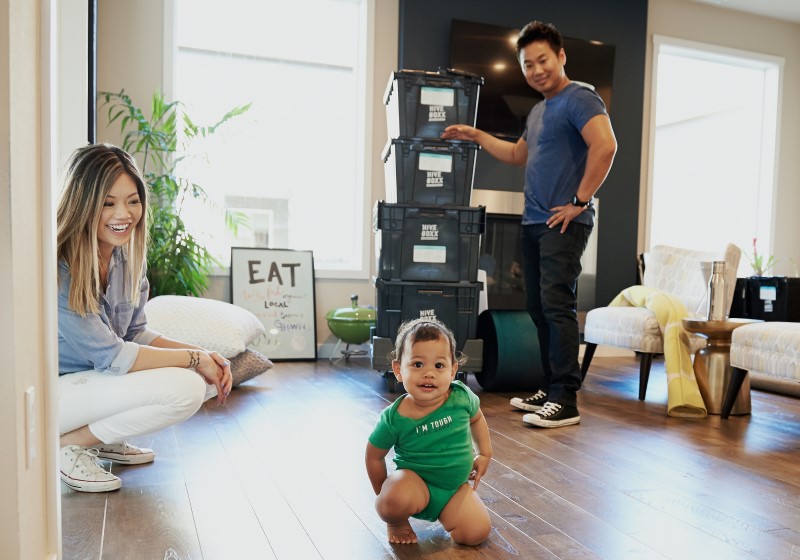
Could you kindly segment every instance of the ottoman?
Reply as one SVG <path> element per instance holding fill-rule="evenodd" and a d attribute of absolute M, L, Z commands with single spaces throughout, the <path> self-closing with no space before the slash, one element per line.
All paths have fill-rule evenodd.
<path fill-rule="evenodd" d="M 759 372 L 768 377 L 800 384 L 800 323 L 790 322 L 764 322 L 745 325 L 733 331 L 730 352 L 730 362 L 733 369 L 732 378 L 725 396 L 721 415 L 724 419 L 729 416 L 739 390 L 748 372 Z"/>

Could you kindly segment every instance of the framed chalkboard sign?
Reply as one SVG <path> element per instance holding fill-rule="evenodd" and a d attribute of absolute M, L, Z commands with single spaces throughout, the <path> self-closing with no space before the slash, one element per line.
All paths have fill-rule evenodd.
<path fill-rule="evenodd" d="M 264 325 L 267 335 L 251 346 L 272 360 L 316 360 L 316 323 L 313 255 L 311 251 L 241 247 L 232 247 L 231 252 L 231 302 L 252 312 Z"/>

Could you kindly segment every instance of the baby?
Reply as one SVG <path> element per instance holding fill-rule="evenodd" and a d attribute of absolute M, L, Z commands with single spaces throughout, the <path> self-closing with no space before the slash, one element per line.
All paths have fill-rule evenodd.
<path fill-rule="evenodd" d="M 487 423 L 480 408 L 479 399 L 463 382 L 454 380 L 459 366 L 453 333 L 442 323 L 434 319 L 418 319 L 403 323 L 398 330 L 392 364 L 394 376 L 402 382 L 406 392 L 382 412 L 378 423 L 369 438 L 366 451 L 366 469 L 376 495 L 376 511 L 386 523 L 389 542 L 401 544 L 417 543 L 417 537 L 409 521 L 410 517 L 431 521 L 439 520 L 457 544 L 475 546 L 486 540 L 492 528 L 487 509 L 475 491 L 491 460 L 492 450 Z M 396 471 L 388 476 L 385 458 L 392 446 L 395 450 Z"/>

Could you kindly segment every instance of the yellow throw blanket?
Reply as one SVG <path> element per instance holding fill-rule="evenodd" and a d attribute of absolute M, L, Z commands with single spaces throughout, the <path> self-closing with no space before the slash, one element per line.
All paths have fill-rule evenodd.
<path fill-rule="evenodd" d="M 629 306 L 646 308 L 655 314 L 664 340 L 664 352 L 668 386 L 668 415 L 678 417 L 692 417 L 703 418 L 708 414 L 696 381 L 685 332 L 682 326 L 682 320 L 688 313 L 681 301 L 669 294 L 656 289 L 643 286 L 633 286 L 622 291 L 609 305 L 614 306 Z"/>

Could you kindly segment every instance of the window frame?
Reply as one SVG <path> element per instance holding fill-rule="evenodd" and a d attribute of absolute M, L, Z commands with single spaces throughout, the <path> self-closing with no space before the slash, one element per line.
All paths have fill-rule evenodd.
<path fill-rule="evenodd" d="M 663 48 L 704 52 L 712 60 L 716 58 L 722 59 L 731 58 L 741 61 L 748 61 L 755 68 L 775 67 L 777 73 L 776 82 L 777 96 L 775 112 L 776 127 L 772 138 L 762 138 L 762 145 L 766 142 L 771 143 L 773 148 L 771 188 L 771 198 L 769 204 L 769 222 L 767 228 L 769 232 L 769 245 L 760 248 L 764 253 L 772 252 L 776 237 L 775 218 L 777 214 L 777 200 L 779 189 L 779 167 L 783 89 L 785 70 L 785 58 L 753 51 L 739 49 L 657 34 L 653 34 L 651 56 L 651 88 L 648 135 L 647 174 L 643 185 L 644 211 L 643 237 L 645 247 L 650 247 L 652 243 L 651 233 L 653 209 L 656 135 L 657 131 L 656 112 L 658 84 L 658 61 Z M 744 257 L 740 263 L 740 272 L 748 268 L 748 262 Z M 749 245 L 742 247 L 743 253 L 748 253 Z"/>
<path fill-rule="evenodd" d="M 355 212 L 354 219 L 358 222 L 363 235 L 359 267 L 354 269 L 335 270 L 319 268 L 315 259 L 315 279 L 362 280 L 369 279 L 371 271 L 372 238 L 369 234 L 371 230 L 372 194 L 371 182 L 373 170 L 372 158 L 373 130 L 372 124 L 374 103 L 371 86 L 375 77 L 374 53 L 376 18 L 376 0 L 357 0 L 360 5 L 360 17 L 365 24 L 361 28 L 359 59 L 358 86 L 359 98 L 356 105 L 362 108 L 358 115 L 357 127 L 360 132 L 356 151 L 357 155 L 356 168 L 361 171 L 358 179 L 362 202 L 360 212 Z M 165 95 L 168 99 L 174 99 L 175 87 L 175 67 L 178 55 L 177 34 L 176 0 L 164 0 L 164 9 L 162 82 Z M 230 267 L 215 267 L 210 275 L 229 277 Z"/>

